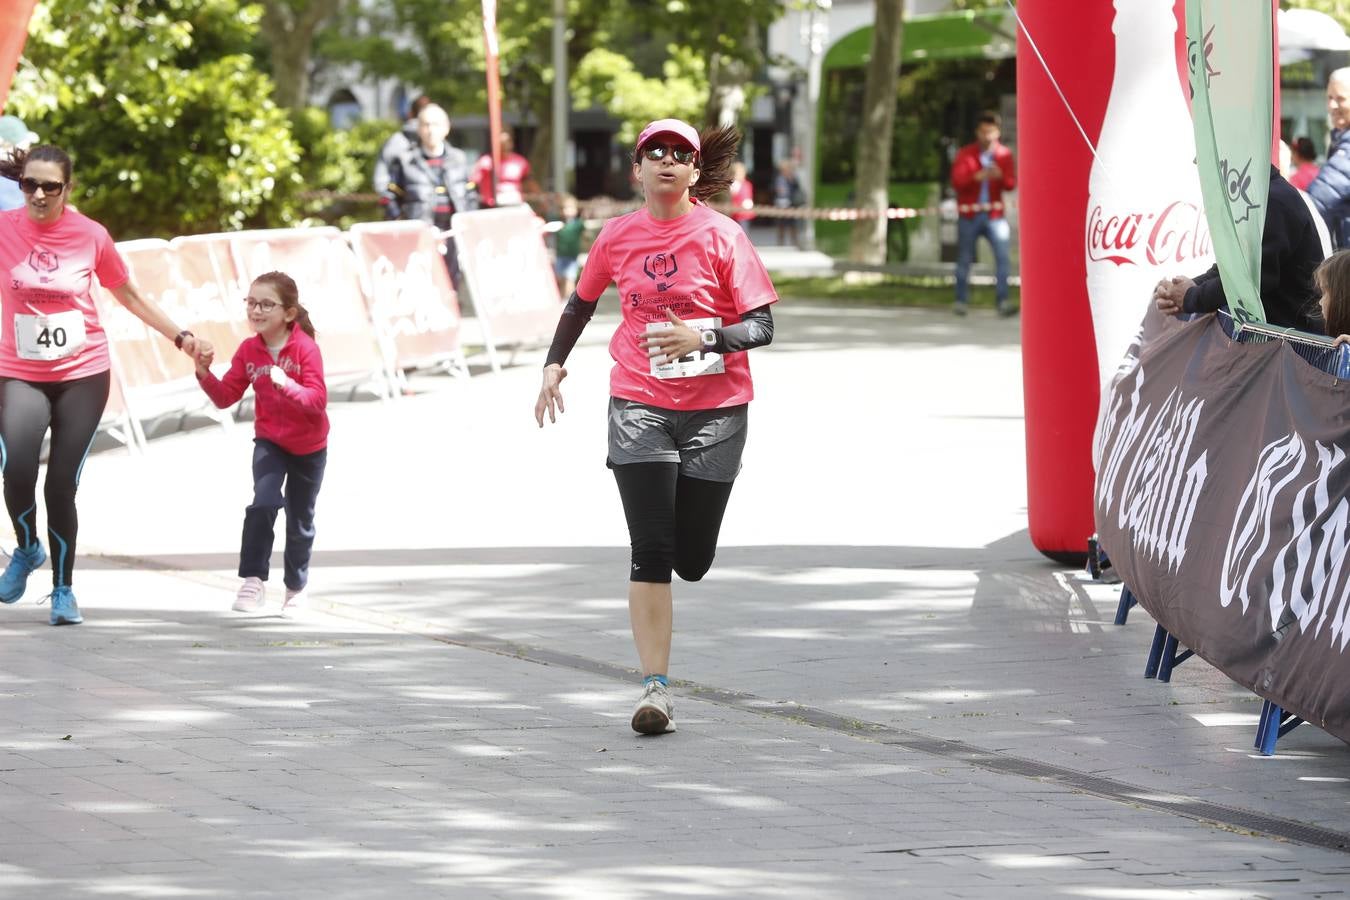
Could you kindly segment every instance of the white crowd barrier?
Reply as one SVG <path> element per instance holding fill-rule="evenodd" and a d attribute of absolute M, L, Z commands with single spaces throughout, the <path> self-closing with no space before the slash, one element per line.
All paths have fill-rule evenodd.
<path fill-rule="evenodd" d="M 251 335 L 243 301 L 253 277 L 279 269 L 294 277 L 318 334 L 330 387 L 370 387 L 382 398 L 398 397 L 408 368 L 439 367 L 467 375 L 459 301 L 442 258 L 440 237 L 433 227 L 419 223 L 392 222 L 357 225 L 348 234 L 331 227 L 250 231 L 118 243 L 137 286 L 175 322 L 216 345 L 216 367 L 223 372 L 239 343 Z M 487 228 L 480 228 L 472 218 L 458 239 L 461 269 L 476 295 L 484 298 L 479 311 L 485 347 L 494 370 L 498 369 L 497 354 L 503 347 L 548 340 L 562 307 L 537 219 L 523 207 L 508 217 L 495 210 Z M 192 363 L 99 287 L 95 295 L 112 357 L 113 387 L 102 426 L 106 432 L 135 449 L 144 446 L 143 422 L 204 411 L 228 425 L 231 415 L 215 411 L 196 384 Z"/>

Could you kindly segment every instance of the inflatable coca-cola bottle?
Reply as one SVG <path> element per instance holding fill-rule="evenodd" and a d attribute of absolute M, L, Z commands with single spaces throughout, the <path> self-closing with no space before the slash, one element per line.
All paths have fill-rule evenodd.
<path fill-rule="evenodd" d="M 1203 211 L 1191 120 L 1176 62 L 1175 35 L 1177 25 L 1173 0 L 1114 0 L 1115 67 L 1112 86 L 1090 176 L 1085 239 L 1088 290 L 1102 387 L 1106 386 L 1124 359 L 1150 303 L 1154 286 L 1161 278 L 1179 275 L 1195 277 L 1214 262 Z"/>

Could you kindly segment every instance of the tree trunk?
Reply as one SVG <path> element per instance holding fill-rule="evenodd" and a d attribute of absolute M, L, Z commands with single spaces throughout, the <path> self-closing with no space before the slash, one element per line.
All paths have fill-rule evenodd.
<path fill-rule="evenodd" d="M 858 146 L 856 190 L 856 207 L 876 212 L 876 217 L 859 219 L 853 225 L 849 254 L 850 261 L 877 264 L 885 263 L 886 253 L 886 219 L 883 212 L 888 206 L 888 190 L 896 94 L 903 34 L 904 0 L 876 0 L 873 40 L 866 75 L 862 121 Z"/>
<path fill-rule="evenodd" d="M 314 36 L 320 25 L 337 11 L 340 0 L 265 0 L 260 32 L 268 47 L 275 88 L 275 101 L 281 108 L 298 111 L 308 105 L 309 71 Z"/>

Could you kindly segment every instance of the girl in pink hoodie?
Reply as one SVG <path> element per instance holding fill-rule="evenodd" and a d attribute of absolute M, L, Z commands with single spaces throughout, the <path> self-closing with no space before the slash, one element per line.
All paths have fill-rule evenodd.
<path fill-rule="evenodd" d="M 223 379 L 217 379 L 210 371 L 213 353 L 197 356 L 197 379 L 216 407 L 225 408 L 237 402 L 251 383 L 255 396 L 254 499 L 245 511 L 238 575 L 244 579 L 232 608 L 241 612 L 254 612 L 263 606 L 277 512 L 286 508 L 286 538 L 284 554 L 285 613 L 303 605 L 314 536 L 315 505 L 324 474 L 329 423 L 326 411 L 327 395 L 321 355 L 307 311 L 299 302 L 297 285 L 287 274 L 273 270 L 254 279 L 246 300 L 249 323 L 256 335 L 240 344 Z"/>

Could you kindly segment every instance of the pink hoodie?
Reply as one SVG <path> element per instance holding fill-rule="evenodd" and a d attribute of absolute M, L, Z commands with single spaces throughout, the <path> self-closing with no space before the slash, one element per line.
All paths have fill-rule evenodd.
<path fill-rule="evenodd" d="M 198 375 L 199 383 L 216 407 L 225 408 L 237 402 L 251 382 L 255 393 L 255 433 L 257 437 L 271 441 L 290 453 L 298 455 L 313 453 L 326 447 L 329 425 L 326 409 L 327 394 L 321 354 L 317 343 L 298 327 L 292 327 L 288 338 L 275 363 L 261 335 L 250 337 L 239 346 L 223 379 L 218 379 L 212 374 Z M 277 387 L 266 373 L 273 365 L 279 365 L 290 379 L 284 388 Z"/>

